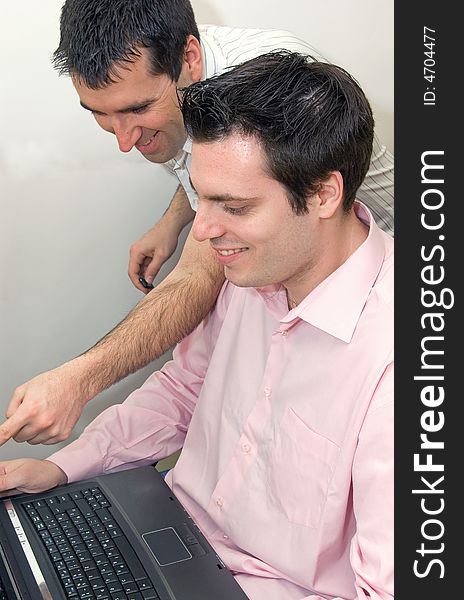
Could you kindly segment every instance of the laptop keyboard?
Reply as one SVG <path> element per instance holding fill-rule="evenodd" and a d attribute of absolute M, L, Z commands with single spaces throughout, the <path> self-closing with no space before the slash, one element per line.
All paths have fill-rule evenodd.
<path fill-rule="evenodd" d="M 65 597 L 74 600 L 158 600 L 159 596 L 135 552 L 108 509 L 111 504 L 100 489 L 96 487 L 58 495 L 40 500 L 22 503 L 45 548 L 48 553 L 65 592 Z"/>

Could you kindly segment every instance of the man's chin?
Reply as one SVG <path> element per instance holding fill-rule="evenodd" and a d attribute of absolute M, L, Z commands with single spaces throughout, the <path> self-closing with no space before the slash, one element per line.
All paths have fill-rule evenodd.
<path fill-rule="evenodd" d="M 248 288 L 249 287 L 260 287 L 253 280 L 245 275 L 241 276 L 241 277 L 231 269 L 226 266 L 224 268 L 224 275 L 227 280 L 231 283 L 238 287 Z"/>
<path fill-rule="evenodd" d="M 163 159 L 165 158 L 159 155 L 161 154 L 146 154 L 142 152 L 139 150 L 140 154 L 147 160 L 152 163 L 159 164 L 161 164 L 166 162 L 171 159 L 167 158 L 169 159 Z"/>
<path fill-rule="evenodd" d="M 160 149 L 157 151 L 149 153 L 144 153 L 140 148 L 136 148 L 139 152 L 144 158 L 150 162 L 157 164 L 163 164 L 167 162 L 176 156 L 178 149 L 176 152 L 165 150 Z"/>
<path fill-rule="evenodd" d="M 144 158 L 150 162 L 157 164 L 163 164 L 171 160 L 178 155 L 183 146 L 183 142 L 179 147 L 172 139 L 170 144 L 168 139 L 160 131 L 155 138 L 155 140 L 160 136 L 157 144 L 153 147 L 151 153 L 147 147 L 147 153 L 143 152 L 143 148 L 136 148 Z"/>

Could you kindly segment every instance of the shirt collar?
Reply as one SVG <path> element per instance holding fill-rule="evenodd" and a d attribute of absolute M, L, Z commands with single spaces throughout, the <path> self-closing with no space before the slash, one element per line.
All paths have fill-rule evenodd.
<path fill-rule="evenodd" d="M 172 159 L 171 159 L 166 163 L 176 172 L 190 169 L 189 168 L 189 164 L 191 159 L 192 145 L 192 140 L 189 136 L 182 147 Z"/>
<path fill-rule="evenodd" d="M 361 246 L 335 271 L 315 288 L 298 306 L 279 318 L 281 323 L 290 326 L 300 319 L 348 343 L 352 337 L 364 306 L 383 264 L 386 250 L 382 232 L 376 224 L 370 212 L 364 204 L 356 201 L 355 208 L 357 216 L 370 227 L 368 236 Z M 270 309 L 270 304 L 277 303 L 274 307 L 282 316 L 282 296 L 286 296 L 282 286 L 267 286 L 257 289 Z"/>
<path fill-rule="evenodd" d="M 187 139 L 183 146 L 182 151 L 188 154 L 191 154 L 192 152 L 192 139 L 189 137 L 187 137 Z"/>

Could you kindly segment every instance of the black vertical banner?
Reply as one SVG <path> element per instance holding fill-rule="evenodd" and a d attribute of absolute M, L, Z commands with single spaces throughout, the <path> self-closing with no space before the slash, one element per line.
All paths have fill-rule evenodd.
<path fill-rule="evenodd" d="M 464 372 L 463 326 L 461 294 L 458 290 L 458 269 L 463 260 L 464 225 L 462 217 L 464 198 L 464 164 L 462 156 L 463 121 L 461 43 L 464 37 L 455 5 L 448 2 L 395 2 L 395 245 L 396 249 L 395 324 L 395 457 L 396 469 L 395 492 L 395 599 L 433 600 L 463 596 L 462 545 L 464 538 L 464 486 L 459 486 L 464 460 L 464 418 L 459 409 L 464 399 L 457 373 Z"/>

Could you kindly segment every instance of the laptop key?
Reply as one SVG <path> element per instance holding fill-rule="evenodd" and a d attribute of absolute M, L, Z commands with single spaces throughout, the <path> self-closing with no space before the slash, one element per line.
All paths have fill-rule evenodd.
<path fill-rule="evenodd" d="M 124 592 L 127 594 L 140 591 L 136 583 L 134 582 L 130 582 L 123 585 Z"/>
<path fill-rule="evenodd" d="M 128 574 L 129 572 L 128 567 L 125 565 L 117 565 L 119 566 L 115 566 L 114 569 L 119 578 L 124 575 Z"/>
<path fill-rule="evenodd" d="M 95 514 L 94 510 L 90 507 L 86 499 L 82 498 L 75 500 L 77 506 L 85 517 L 93 517 Z"/>
<path fill-rule="evenodd" d="M 109 529 L 108 530 L 112 539 L 122 536 L 122 532 L 116 527 Z"/>
<path fill-rule="evenodd" d="M 111 522 L 115 522 L 113 517 L 107 508 L 100 508 L 95 511 L 99 518 L 103 523 Z"/>
<path fill-rule="evenodd" d="M 160 598 L 154 589 L 150 589 L 148 590 L 143 590 L 142 592 L 142 596 L 144 600 L 157 600 Z"/>
<path fill-rule="evenodd" d="M 139 590 L 144 590 L 149 589 L 153 587 L 150 580 L 147 578 L 143 579 L 136 580 L 139 587 Z"/>
<path fill-rule="evenodd" d="M 37 509 L 38 514 L 39 514 L 43 521 L 44 520 L 49 520 L 53 518 L 53 516 L 52 512 L 49 507 L 45 505 Z"/>
<path fill-rule="evenodd" d="M 53 514 L 56 515 L 63 514 L 68 510 L 73 508 L 74 504 L 70 501 L 64 501 L 62 502 L 57 504 L 51 507 L 50 507 Z"/>
<path fill-rule="evenodd" d="M 94 591 L 104 587 L 104 582 L 102 578 L 96 578 L 91 580 L 91 587 Z"/>
<path fill-rule="evenodd" d="M 107 584 L 108 591 L 112 594 L 116 593 L 117 592 L 122 592 L 122 587 L 118 580 L 117 582 Z"/>
<path fill-rule="evenodd" d="M 130 572 L 135 580 L 144 579 L 148 577 L 140 561 L 136 555 L 132 547 L 128 541 L 125 537 L 118 537 L 114 538 L 114 542 L 127 565 Z"/>
<path fill-rule="evenodd" d="M 112 600 L 127 600 L 127 598 L 126 594 L 122 591 L 119 591 L 112 594 L 111 595 Z"/>
<path fill-rule="evenodd" d="M 74 586 L 70 586 L 66 588 L 65 589 L 66 593 L 68 598 L 74 598 L 78 597 L 78 593 L 75 587 Z"/>
<path fill-rule="evenodd" d="M 198 543 L 194 544 L 192 544 L 188 545 L 188 550 L 191 552 L 192 556 L 197 557 L 205 555 L 206 553 L 202 546 Z"/>
<path fill-rule="evenodd" d="M 180 536 L 187 545 L 198 543 L 198 540 L 195 535 L 185 522 L 179 526 L 175 526 Z"/>
<path fill-rule="evenodd" d="M 115 573 L 113 572 L 111 572 L 103 576 L 104 581 L 107 586 L 118 581 L 118 579 Z"/>
<path fill-rule="evenodd" d="M 100 556 L 95 558 L 95 563 L 97 567 L 101 567 L 106 566 L 110 564 L 110 562 L 107 557 L 103 554 Z"/>

